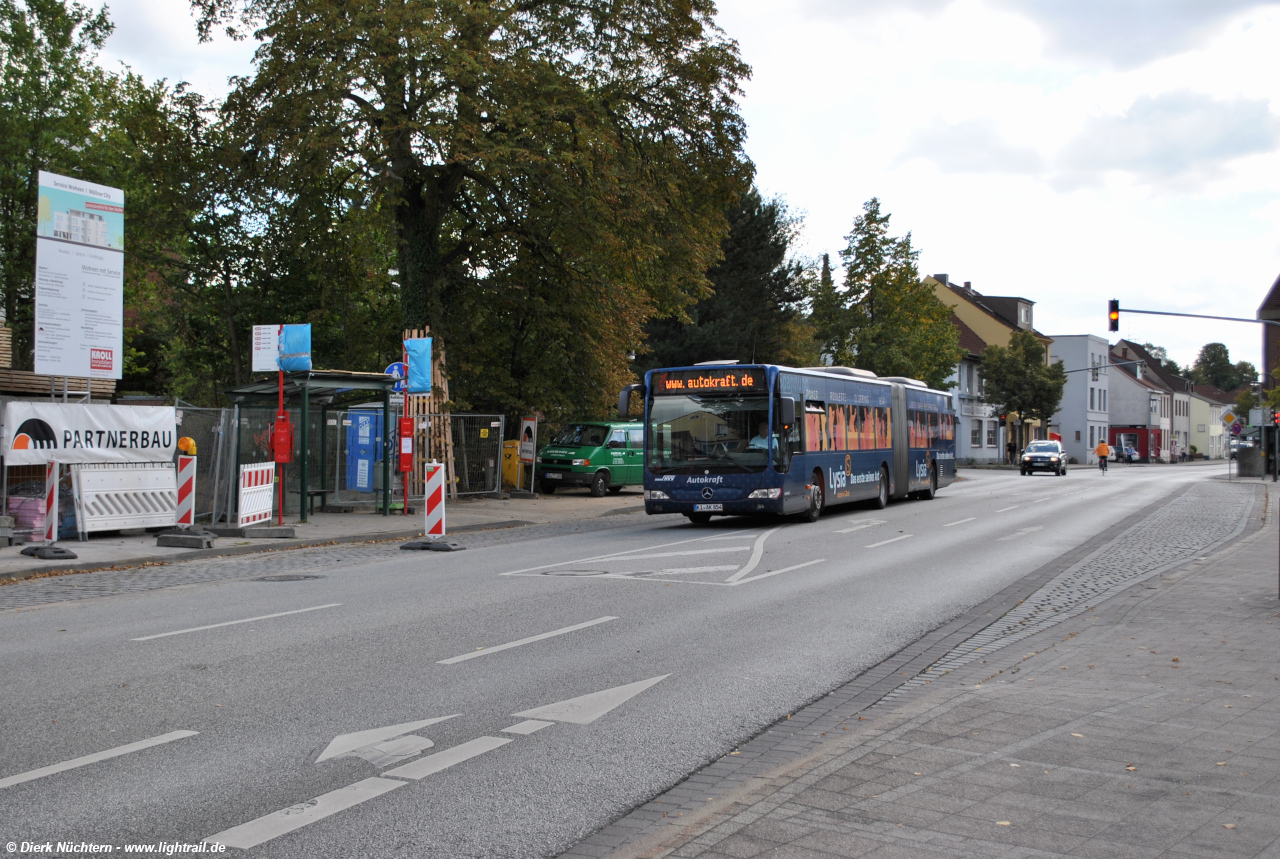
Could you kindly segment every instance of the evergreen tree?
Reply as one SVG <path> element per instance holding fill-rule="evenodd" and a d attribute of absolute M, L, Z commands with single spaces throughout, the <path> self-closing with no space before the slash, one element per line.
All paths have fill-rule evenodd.
<path fill-rule="evenodd" d="M 1257 376 L 1257 369 L 1249 362 L 1243 361 L 1233 364 L 1230 359 L 1228 347 L 1221 343 L 1209 343 L 1202 347 L 1190 371 L 1191 377 L 1197 384 L 1213 385 L 1224 391 L 1229 391 L 1254 381 Z"/>
<path fill-rule="evenodd" d="M 754 188 L 733 204 L 726 213 L 731 230 L 721 244 L 723 259 L 706 273 L 712 292 L 686 310 L 686 319 L 655 320 L 646 327 L 648 354 L 643 363 L 648 367 L 678 366 L 719 359 L 736 360 L 745 363 L 810 364 L 816 360 L 812 338 L 804 324 L 801 307 L 809 290 L 803 265 L 787 255 L 800 227 L 799 219 L 790 216 L 781 199 L 764 200 Z"/>
<path fill-rule="evenodd" d="M 889 213 L 881 213 L 879 199 L 873 198 L 864 205 L 864 213 L 856 219 L 845 250 L 840 251 L 846 275 L 841 290 L 820 281 L 814 293 L 812 318 L 822 352 L 833 364 L 855 366 L 885 376 L 906 376 L 920 379 L 935 388 L 944 388 L 962 354 L 956 329 L 951 322 L 951 311 L 920 278 L 916 263 L 918 252 L 912 246 L 910 233 L 898 238 L 889 235 Z"/>

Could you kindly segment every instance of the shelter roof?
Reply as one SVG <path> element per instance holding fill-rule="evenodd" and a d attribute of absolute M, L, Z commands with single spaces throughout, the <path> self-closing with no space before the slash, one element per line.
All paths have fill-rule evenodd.
<path fill-rule="evenodd" d="M 345 393 L 363 391 L 389 391 L 399 379 L 386 373 L 331 370 L 284 373 L 284 393 L 286 402 L 300 400 L 305 389 L 312 400 L 321 397 L 331 398 Z M 227 396 L 238 403 L 253 400 L 274 400 L 279 396 L 280 384 L 278 377 L 273 376 L 268 379 L 248 383 L 226 390 Z"/>

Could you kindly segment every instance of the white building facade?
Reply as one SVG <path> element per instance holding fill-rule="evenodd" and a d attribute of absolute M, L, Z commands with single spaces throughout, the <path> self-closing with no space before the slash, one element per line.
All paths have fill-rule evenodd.
<path fill-rule="evenodd" d="M 1110 423 L 1110 341 L 1095 335 L 1054 335 L 1050 350 L 1050 362 L 1062 361 L 1067 373 L 1062 402 L 1057 413 L 1050 419 L 1050 431 L 1060 435 L 1068 456 L 1081 464 L 1096 464 L 1097 458 L 1092 451 L 1100 441 L 1107 439 Z"/>

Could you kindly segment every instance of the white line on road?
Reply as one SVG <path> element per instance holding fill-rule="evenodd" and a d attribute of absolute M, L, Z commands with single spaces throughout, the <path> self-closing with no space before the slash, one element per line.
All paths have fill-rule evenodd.
<path fill-rule="evenodd" d="M 568 561 L 552 563 L 503 573 L 500 575 L 509 576 L 523 574 L 545 569 L 593 561 L 617 558 L 638 552 L 668 548 L 679 545 L 719 538 L 698 537 L 652 546 L 648 546 L 630 550 Z M 740 537 L 745 536 L 740 532 L 732 532 L 728 535 L 720 535 L 720 537 L 736 534 Z"/>
<path fill-rule="evenodd" d="M 1042 498 L 1035 500 L 1029 503 L 1041 503 L 1052 499 L 1056 496 L 1047 496 Z"/>
<path fill-rule="evenodd" d="M 1001 512 L 1005 512 L 1013 509 L 1017 509 L 1020 505 L 1015 505 L 1008 507 L 995 511 L 997 513 Z"/>
<path fill-rule="evenodd" d="M 826 560 L 821 558 L 782 569 L 771 571 L 748 578 L 735 581 L 730 584 L 735 586 L 777 575 L 824 562 Z"/>
<path fill-rule="evenodd" d="M 623 562 L 635 560 L 646 560 L 665 557 L 688 556 L 707 554 L 716 554 L 726 552 L 750 551 L 752 546 L 741 546 L 737 547 L 727 547 L 655 553 L 640 555 L 632 555 L 625 557 L 610 559 L 616 562 Z"/>
<path fill-rule="evenodd" d="M 114 748 L 0 779 L 0 789 L 120 756 L 184 738 L 197 735 L 196 731 L 180 730 Z"/>
<path fill-rule="evenodd" d="M 878 525 L 887 524 L 887 520 L 872 519 L 859 521 L 851 527 L 837 530 L 834 533 L 844 534 L 853 532 Z"/>
<path fill-rule="evenodd" d="M 914 535 L 905 534 L 890 539 L 865 546 L 865 548 L 874 548 L 899 541 L 912 537 Z"/>
<path fill-rule="evenodd" d="M 516 641 L 491 647 L 443 660 L 437 661 L 437 664 L 455 664 L 482 656 L 547 639 L 610 621 L 619 618 L 612 616 L 606 616 L 597 619 L 533 636 Z"/>
<path fill-rule="evenodd" d="M 441 771 L 447 768 L 512 742 L 511 739 L 482 736 L 474 740 L 469 741 L 402 766 L 386 771 L 382 775 L 400 778 L 418 780 Z"/>
<path fill-rule="evenodd" d="M 537 731 L 555 724 L 554 722 L 535 720 L 532 719 L 523 721 L 502 730 L 502 732 L 520 735 L 529 735 Z"/>
<path fill-rule="evenodd" d="M 962 524 L 976 520 L 976 517 L 970 517 L 965 519 L 959 520 L 955 522 L 945 524 L 943 527 L 950 527 L 956 525 Z"/>
<path fill-rule="evenodd" d="M 246 619 L 225 622 L 131 639 L 131 641 L 146 641 L 171 636 L 235 625 L 319 610 L 343 605 L 339 603 L 335 603 L 255 617 Z"/>
<path fill-rule="evenodd" d="M 751 557 L 748 563 L 742 569 L 726 580 L 726 582 L 735 582 L 746 576 L 756 568 L 760 562 L 763 554 L 765 542 L 769 536 L 781 528 L 774 528 L 762 534 L 755 542 Z"/>
<path fill-rule="evenodd" d="M 314 799 L 245 823 L 204 839 L 206 843 L 220 844 L 239 849 L 248 849 L 381 795 L 404 785 L 408 782 L 376 777 L 372 777 L 351 785 L 332 791 Z"/>

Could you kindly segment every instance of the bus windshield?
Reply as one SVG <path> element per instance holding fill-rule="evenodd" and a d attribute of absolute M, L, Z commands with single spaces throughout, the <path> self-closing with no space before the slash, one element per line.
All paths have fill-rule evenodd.
<path fill-rule="evenodd" d="M 692 472 L 698 470 L 760 472 L 768 465 L 769 447 L 777 448 L 777 439 L 770 439 L 768 424 L 768 400 L 766 396 L 673 395 L 653 397 L 650 401 L 648 430 L 646 437 L 649 469 L 656 473 Z"/>

